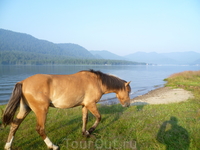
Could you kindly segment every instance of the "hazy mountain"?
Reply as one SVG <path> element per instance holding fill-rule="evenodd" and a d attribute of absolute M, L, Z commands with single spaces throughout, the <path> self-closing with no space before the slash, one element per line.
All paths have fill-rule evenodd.
<path fill-rule="evenodd" d="M 200 65 L 200 59 L 198 59 L 196 60 L 190 64 L 194 65 Z"/>
<path fill-rule="evenodd" d="M 60 56 L 64 56 L 78 58 L 95 58 L 90 52 L 81 46 L 80 46 L 76 44 L 67 43 L 65 44 L 57 44 L 47 41 L 38 39 L 30 35 L 22 33 L 19 33 L 7 30 L 1 29 L 0 30 L 0 51 L 12 51 L 27 52 L 31 52 L 39 54 L 44 54 Z"/>
<path fill-rule="evenodd" d="M 142 62 L 157 64 L 176 64 L 177 62 L 176 60 L 169 58 L 161 54 L 154 52 L 147 53 L 145 52 L 138 52 L 128 55 L 126 55 L 125 58 L 129 59 L 127 60 Z"/>
<path fill-rule="evenodd" d="M 129 55 L 126 55 L 125 58 L 132 61 L 143 62 L 157 64 L 170 64 L 185 65 L 192 64 L 199 59 L 200 59 L 200 53 L 198 53 L 190 51 L 191 52 L 180 52 L 162 53 L 151 52 L 149 53 L 143 52 L 139 52 L 133 53 Z"/>
<path fill-rule="evenodd" d="M 187 51 L 189 52 L 176 52 L 166 53 L 162 53 L 162 55 L 175 60 L 179 63 L 177 64 L 191 64 L 195 61 L 199 59 L 200 59 L 200 53 L 195 52 L 191 51 Z"/>
<path fill-rule="evenodd" d="M 91 50 L 90 52 L 98 59 L 103 59 L 101 58 L 105 59 L 120 60 L 126 60 L 126 58 L 122 57 L 108 51 L 104 50 L 99 51 L 95 50 Z"/>

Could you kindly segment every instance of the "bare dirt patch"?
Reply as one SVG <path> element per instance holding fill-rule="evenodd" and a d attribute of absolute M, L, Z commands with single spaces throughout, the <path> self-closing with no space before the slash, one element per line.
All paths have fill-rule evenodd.
<path fill-rule="evenodd" d="M 138 105 L 155 104 L 162 104 L 175 103 L 188 100 L 189 98 L 193 98 L 193 94 L 189 91 L 187 91 L 183 89 L 172 89 L 169 87 L 162 87 L 157 89 L 156 89 L 144 95 L 139 96 L 131 100 L 131 105 Z"/>

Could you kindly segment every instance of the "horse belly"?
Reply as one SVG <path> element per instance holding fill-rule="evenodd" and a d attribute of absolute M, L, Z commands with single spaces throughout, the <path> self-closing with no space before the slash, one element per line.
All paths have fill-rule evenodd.
<path fill-rule="evenodd" d="M 71 97 L 67 96 L 61 96 L 61 97 L 54 99 L 51 103 L 52 106 L 58 108 L 69 108 L 77 106 L 82 105 L 83 99 L 84 99 L 83 96 L 75 96 Z"/>

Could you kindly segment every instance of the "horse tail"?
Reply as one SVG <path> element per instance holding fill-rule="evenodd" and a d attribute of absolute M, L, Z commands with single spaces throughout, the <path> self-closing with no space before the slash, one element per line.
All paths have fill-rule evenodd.
<path fill-rule="evenodd" d="M 2 119 L 2 121 L 4 125 L 5 126 L 9 125 L 13 120 L 15 113 L 16 112 L 20 102 L 20 100 L 22 96 L 22 83 L 17 83 L 15 86 L 10 99 L 4 112 Z"/>

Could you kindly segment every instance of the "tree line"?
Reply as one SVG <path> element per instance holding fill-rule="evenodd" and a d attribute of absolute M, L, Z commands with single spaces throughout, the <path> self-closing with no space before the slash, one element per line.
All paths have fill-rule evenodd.
<path fill-rule="evenodd" d="M 131 62 L 133 61 L 117 60 L 99 59 L 84 59 L 69 57 L 64 56 L 43 54 L 34 53 L 26 52 L 28 53 L 17 51 L 0 51 L 0 64 L 3 65 L 53 65 L 60 64 L 73 65 L 77 64 L 84 65 L 137 65 L 139 64 L 144 65 L 143 63 Z"/>

